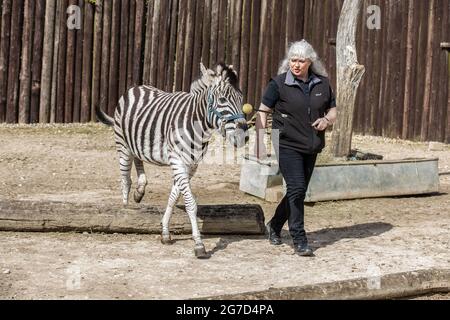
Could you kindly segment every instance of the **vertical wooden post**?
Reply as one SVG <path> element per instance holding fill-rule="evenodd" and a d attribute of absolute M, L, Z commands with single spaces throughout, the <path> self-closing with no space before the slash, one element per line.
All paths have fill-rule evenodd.
<path fill-rule="evenodd" d="M 151 64 L 150 66 L 151 57 L 152 41 L 153 11 L 154 1 L 146 1 L 147 5 L 146 29 L 145 40 L 144 58 L 143 71 L 143 84 L 150 84 L 150 80 Z"/>
<path fill-rule="evenodd" d="M 135 37 L 134 54 L 133 77 L 132 84 L 137 85 L 141 83 L 142 79 L 143 59 L 142 60 L 143 35 L 145 23 L 144 22 L 144 15 L 145 7 L 144 0 L 136 0 L 136 7 L 135 30 Z"/>
<path fill-rule="evenodd" d="M 1 26 L 0 45 L 0 123 L 5 121 L 6 114 L 7 94 L 6 96 L 7 89 L 8 69 L 10 38 L 11 22 L 11 18 L 12 0 L 4 0 L 2 6 Z"/>
<path fill-rule="evenodd" d="M 35 12 L 34 35 L 32 62 L 31 96 L 30 107 L 30 122 L 35 123 L 39 121 L 39 102 L 41 91 L 42 62 L 44 31 L 45 7 L 45 1 L 35 1 Z"/>
<path fill-rule="evenodd" d="M 93 64 L 92 90 L 91 105 L 91 113 L 90 117 L 91 121 L 95 121 L 96 118 L 95 113 L 95 106 L 100 105 L 100 89 L 102 74 L 101 75 L 102 53 L 102 41 L 103 25 L 102 21 L 103 13 L 104 0 L 97 0 L 95 6 L 94 21 L 94 25 Z"/>
<path fill-rule="evenodd" d="M 68 30 L 67 25 L 67 8 L 68 0 L 58 0 L 58 6 L 60 6 L 60 17 L 58 18 L 59 22 L 59 43 L 57 63 L 55 67 L 57 71 L 56 74 L 57 80 L 56 90 L 55 115 L 55 122 L 59 123 L 63 123 L 65 118 L 64 119 L 66 93 L 65 80 L 66 82 L 66 62 L 67 40 L 67 34 Z"/>
<path fill-rule="evenodd" d="M 102 49 L 101 74 L 100 103 L 104 110 L 109 113 L 110 111 L 109 104 L 109 65 L 110 59 L 111 27 L 111 23 L 112 5 L 111 1 L 104 1 L 103 12 L 103 21 L 102 44 Z"/>
<path fill-rule="evenodd" d="M 177 41 L 178 33 L 177 35 L 178 16 L 178 12 L 179 2 L 184 0 L 173 0 L 171 1 L 170 38 L 168 56 L 169 58 L 167 70 L 166 83 L 166 87 L 170 93 L 174 90 L 174 79 L 175 75 L 174 74 L 176 59 L 176 51 Z"/>
<path fill-rule="evenodd" d="M 113 114 L 119 99 L 119 74 L 118 70 L 119 66 L 120 50 L 120 23 L 121 15 L 120 13 L 121 5 L 120 1 L 112 1 L 112 13 L 111 36 L 110 61 L 109 68 L 109 99 L 108 112 L 111 116 Z"/>
<path fill-rule="evenodd" d="M 30 123 L 30 105 L 31 83 L 31 62 L 33 38 L 32 40 L 33 32 L 32 33 L 34 17 L 34 1 L 29 0 L 25 0 L 24 9 L 24 22 L 22 36 L 22 54 L 20 76 L 19 112 L 19 123 Z"/>
<path fill-rule="evenodd" d="M 115 67 L 119 69 L 119 85 L 118 89 L 119 97 L 126 93 L 127 71 L 127 63 L 128 45 L 128 41 L 129 33 L 128 35 L 129 23 L 129 4 L 130 0 L 127 1 L 120 1 L 121 3 L 120 33 L 119 50 L 119 61 L 117 66 Z"/>
<path fill-rule="evenodd" d="M 61 48 L 60 44 L 61 34 L 60 34 L 62 14 L 61 2 L 57 0 L 56 8 L 55 25 L 54 38 L 53 57 L 53 61 L 51 82 L 50 105 L 50 123 L 55 123 L 56 119 L 57 98 L 58 80 L 58 70 L 59 62 L 58 58 L 60 57 L 59 52 Z"/>
<path fill-rule="evenodd" d="M 429 123 L 430 109 L 431 89 L 432 71 L 432 67 L 434 56 L 433 44 L 434 40 L 434 32 L 435 4 L 435 0 L 430 0 L 429 5 L 429 9 L 428 32 L 426 49 L 427 55 L 425 63 L 426 64 L 425 71 L 425 83 L 423 103 L 423 111 L 422 115 L 421 128 L 421 140 L 426 140 L 428 136 Z"/>
<path fill-rule="evenodd" d="M 14 0 L 12 6 L 11 28 L 10 45 L 8 75 L 7 100 L 6 111 L 6 123 L 17 123 L 18 109 L 19 77 L 20 68 L 21 42 L 21 19 L 23 4 L 23 0 Z"/>
<path fill-rule="evenodd" d="M 156 87 L 157 81 L 157 71 L 159 62 L 158 57 L 158 53 L 160 45 L 160 29 L 161 7 L 161 1 L 167 1 L 165 0 L 154 0 L 153 14 L 152 25 L 152 33 L 151 52 L 149 61 L 147 62 L 150 66 L 150 70 L 149 74 L 150 76 L 149 80 L 149 84 Z"/>
<path fill-rule="evenodd" d="M 362 0 L 345 0 L 342 9 L 338 27 L 336 46 L 337 54 L 337 95 L 338 117 L 333 129 L 332 142 L 332 152 L 335 157 L 341 157 L 346 156 L 350 153 L 353 124 L 353 115 L 355 106 L 356 92 L 359 84 L 365 71 L 365 67 L 358 63 L 355 43 L 355 37 L 358 18 L 358 14 L 362 4 Z"/>

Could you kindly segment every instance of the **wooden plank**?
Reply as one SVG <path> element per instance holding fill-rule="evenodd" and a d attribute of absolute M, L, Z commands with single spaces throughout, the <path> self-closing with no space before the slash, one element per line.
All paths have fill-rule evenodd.
<path fill-rule="evenodd" d="M 199 1 L 196 1 L 195 22 L 194 39 L 202 39 L 203 35 L 203 31 L 204 7 L 205 4 L 203 0 Z M 194 46 L 193 50 L 192 69 L 192 81 L 200 77 L 200 64 L 202 57 L 202 42 L 199 40 L 195 40 L 193 46 Z"/>
<path fill-rule="evenodd" d="M 91 121 L 95 121 L 96 117 L 95 112 L 95 106 L 100 105 L 100 96 L 101 78 L 102 52 L 103 16 L 103 12 L 104 0 L 98 0 L 94 7 L 94 14 L 93 45 L 93 59 L 92 63 L 93 67 L 91 99 L 90 118 Z"/>
<path fill-rule="evenodd" d="M 170 32 L 170 36 L 169 51 L 168 55 L 169 59 L 168 64 L 166 80 L 166 87 L 169 92 L 174 91 L 175 87 L 174 79 L 175 75 L 174 74 L 176 58 L 177 35 L 178 13 L 178 5 L 179 1 L 184 1 L 182 0 L 171 0 L 171 9 Z"/>
<path fill-rule="evenodd" d="M 434 30 L 434 21 L 436 13 L 436 4 L 435 0 L 430 0 L 429 5 L 428 28 L 427 41 L 426 48 L 427 55 L 425 63 L 425 82 L 424 91 L 423 110 L 422 117 L 421 138 L 424 142 L 428 137 L 429 132 L 430 112 L 431 86 L 432 72 L 432 64 L 435 57 L 435 53 L 433 50 L 433 46 L 435 39 Z"/>
<path fill-rule="evenodd" d="M 217 54 L 216 61 L 210 66 L 212 67 L 216 65 L 221 62 L 227 63 L 230 60 L 227 56 L 227 51 L 229 44 L 230 40 L 228 38 L 228 32 L 227 28 L 229 27 L 228 22 L 231 18 L 231 12 L 228 12 L 229 6 L 231 9 L 231 1 L 227 0 L 220 0 L 219 8 L 218 13 L 218 29 L 216 47 L 217 45 Z"/>
<path fill-rule="evenodd" d="M 211 40 L 210 45 L 209 64 L 209 68 L 213 68 L 218 62 L 218 43 L 219 21 L 219 12 L 220 0 L 212 0 L 211 7 Z"/>
<path fill-rule="evenodd" d="M 0 37 L 0 122 L 4 122 L 6 117 L 7 93 L 8 66 L 9 56 L 10 38 L 11 24 L 12 4 L 12 0 L 4 0 L 2 4 L 1 26 Z"/>
<path fill-rule="evenodd" d="M 16 123 L 18 119 L 18 105 L 19 83 L 20 62 L 21 50 L 21 18 L 23 6 L 23 0 L 14 0 L 12 6 L 11 27 L 9 59 L 7 96 L 6 115 L 6 123 Z"/>
<path fill-rule="evenodd" d="M 443 142 L 450 143 L 450 138 L 449 134 L 446 134 L 446 131 L 450 133 L 450 111 L 449 113 L 450 107 L 450 52 L 448 48 L 445 50 L 441 50 L 439 64 L 443 66 L 447 65 L 447 70 L 441 69 L 441 81 L 439 89 L 439 96 L 440 94 L 439 103 L 439 116 L 440 122 L 438 132 L 438 140 Z M 450 2 L 443 1 L 441 4 L 443 15 L 441 27 L 442 33 L 441 39 L 450 39 Z"/>
<path fill-rule="evenodd" d="M 258 0 L 252 0 L 251 23 L 250 45 L 249 52 L 249 69 L 247 81 L 248 85 L 247 98 L 248 102 L 253 105 L 254 105 L 260 102 L 256 100 L 257 77 L 258 57 L 258 53 L 259 45 L 258 47 L 260 28 L 260 18 L 261 2 Z"/>
<path fill-rule="evenodd" d="M 118 1 L 114 1 L 112 9 L 111 28 L 111 43 L 110 54 L 109 77 L 109 99 L 108 106 L 109 114 L 112 115 L 113 114 L 119 99 L 119 83 L 118 81 L 119 77 L 118 66 L 120 62 L 120 15 L 121 3 Z"/>
<path fill-rule="evenodd" d="M 170 2 L 166 0 L 161 2 L 160 23 L 160 34 L 158 60 L 157 69 L 156 86 L 161 89 L 166 91 L 166 81 L 167 69 L 169 62 L 170 57 L 168 55 L 169 40 L 170 34 L 169 30 L 170 22 Z"/>
<path fill-rule="evenodd" d="M 19 112 L 19 123 L 29 123 L 30 121 L 31 76 L 31 61 L 32 57 L 33 33 L 32 34 L 34 18 L 34 1 L 30 0 L 25 0 L 24 7 L 24 17 L 26 17 L 23 22 L 22 41 L 22 51 L 20 75 Z"/>
<path fill-rule="evenodd" d="M 251 0 L 243 0 L 242 25 L 241 35 L 240 58 L 240 77 L 239 75 L 240 83 L 240 87 L 243 93 L 244 97 L 244 101 L 249 101 L 248 90 L 249 57 L 250 42 L 251 28 Z"/>
<path fill-rule="evenodd" d="M 120 24 L 119 31 L 120 29 L 119 50 L 119 63 L 115 66 L 119 71 L 119 78 L 118 89 L 119 97 L 126 93 L 127 69 L 127 62 L 128 40 L 129 16 L 129 1 L 120 1 L 121 5 L 120 14 Z"/>
<path fill-rule="evenodd" d="M 133 61 L 134 59 L 133 72 L 133 78 L 132 85 L 134 86 L 142 83 L 143 55 L 143 46 L 144 48 L 143 40 L 143 36 L 145 28 L 144 17 L 144 8 L 145 10 L 144 0 L 136 0 L 135 28 L 135 35 L 134 56 Z"/>
<path fill-rule="evenodd" d="M 380 127 L 382 136 L 389 136 L 389 126 L 388 121 L 390 121 L 389 116 L 389 111 L 392 106 L 390 102 L 392 87 L 393 83 L 391 83 L 392 76 L 391 71 L 394 66 L 389 62 L 393 57 L 393 53 L 391 50 L 387 50 L 382 64 L 383 66 L 383 96 L 381 114 L 381 120 Z M 385 40 L 384 44 L 388 49 L 391 45 L 391 39 L 394 35 L 391 32 L 395 32 L 394 23 L 393 19 L 394 19 L 393 11 L 394 4 L 392 0 L 388 0 L 390 1 L 386 1 L 386 7 L 385 20 L 384 25 L 386 26 L 385 35 Z"/>
<path fill-rule="evenodd" d="M 61 0 L 58 5 L 60 6 L 59 31 L 59 46 L 58 51 L 57 66 L 55 66 L 57 71 L 56 76 L 57 80 L 56 89 L 55 118 L 55 122 L 60 123 L 64 123 L 64 118 L 66 90 L 65 85 L 66 60 L 67 40 L 67 30 L 68 32 L 67 23 L 67 0 Z"/>
<path fill-rule="evenodd" d="M 271 40 L 271 45 L 270 49 L 272 53 L 270 67 L 269 72 L 269 76 L 272 77 L 276 75 L 277 73 L 280 60 L 279 52 L 278 48 L 280 47 L 280 43 L 282 39 L 280 36 L 278 26 L 279 28 L 282 12 L 282 8 L 279 1 L 273 1 L 271 10 L 272 14 L 271 21 L 271 28 L 270 32 Z"/>
<path fill-rule="evenodd" d="M 405 88 L 404 95 L 404 107 L 402 129 L 402 139 L 406 139 L 409 138 L 409 133 L 408 131 L 410 123 L 410 118 L 411 100 L 412 96 L 411 94 L 413 86 L 412 79 L 413 57 L 413 40 L 416 35 L 414 26 L 417 25 L 414 20 L 415 9 L 414 2 L 410 1 L 408 5 L 408 15 L 407 30 L 406 63 L 406 67 L 404 87 Z"/>
<path fill-rule="evenodd" d="M 5 201 L 0 201 L 0 231 L 51 232 L 86 232 L 161 234 L 161 220 L 165 207 L 133 206 L 126 208 L 96 204 L 80 204 L 60 202 Z M 202 234 L 238 234 L 257 235 L 264 234 L 265 227 L 263 209 L 258 205 L 199 205 L 197 216 L 199 229 Z M 170 229 L 173 234 L 191 234 L 191 224 L 183 206 L 176 206 L 170 222 Z"/>
<path fill-rule="evenodd" d="M 58 92 L 59 76 L 58 78 L 59 70 L 58 71 L 60 54 L 59 53 L 62 48 L 60 44 L 61 36 L 61 21 L 63 18 L 63 14 L 62 10 L 64 10 L 61 5 L 61 2 L 57 2 L 56 8 L 55 25 L 54 43 L 53 54 L 53 63 L 51 85 L 51 89 L 50 112 L 50 123 L 56 123 L 56 112 L 58 100 Z"/>
<path fill-rule="evenodd" d="M 145 1 L 147 9 L 145 39 L 144 60 L 143 69 L 144 67 L 143 74 L 143 84 L 150 84 L 150 78 L 151 64 L 150 66 L 152 43 L 152 30 L 153 22 L 152 24 L 153 14 L 153 10 L 154 0 L 150 1 Z"/>
<path fill-rule="evenodd" d="M 270 9 L 272 8 L 272 0 L 263 1 L 261 11 L 261 23 L 260 28 L 261 32 L 260 34 L 258 66 L 257 79 L 259 80 L 257 85 L 256 92 L 255 100 L 260 101 L 263 92 L 270 78 L 270 45 L 271 39 L 270 35 L 271 15 Z"/>
<path fill-rule="evenodd" d="M 230 25 L 232 26 L 231 43 L 228 45 L 231 50 L 231 59 L 229 63 L 233 65 L 238 74 L 241 66 L 240 63 L 240 55 L 241 39 L 242 17 L 243 12 L 242 5 L 243 5 L 242 0 L 235 0 L 233 9 L 233 23 Z"/>
<path fill-rule="evenodd" d="M 423 105 L 425 82 L 425 68 L 424 68 L 427 58 L 427 54 L 426 49 L 428 24 L 429 3 L 425 1 L 420 1 L 416 4 L 419 6 L 418 10 L 420 14 L 419 18 L 417 23 L 419 24 L 418 41 L 419 44 L 418 49 L 416 64 L 417 68 L 415 74 L 416 88 L 421 88 L 420 90 L 416 90 L 415 102 L 414 111 L 414 116 L 413 139 L 420 139 L 421 134 Z"/>
<path fill-rule="evenodd" d="M 177 33 L 178 37 L 177 39 L 176 56 L 177 57 L 176 61 L 174 79 L 175 88 L 173 89 L 176 91 L 181 91 L 183 87 L 183 76 L 184 78 L 183 72 L 184 68 L 183 64 L 184 50 L 185 46 L 184 41 L 186 33 L 187 8 L 187 1 L 180 0 L 179 5 L 178 29 Z"/>
<path fill-rule="evenodd" d="M 281 60 L 285 58 L 286 50 L 288 44 L 287 41 L 287 23 L 288 9 L 287 4 L 288 6 L 288 1 L 286 0 L 285 1 L 281 1 L 281 18 L 277 27 L 280 33 L 279 37 L 280 37 L 279 41 L 278 54 L 278 60 L 280 64 Z M 276 70 L 278 71 L 279 66 L 278 64 Z M 275 51 L 278 48 L 274 48 Z M 303 22 L 302 24 L 302 29 L 303 27 Z M 303 4 L 303 0 L 301 1 Z M 280 2 L 275 2 L 278 3 Z"/>
<path fill-rule="evenodd" d="M 182 91 L 189 92 L 192 79 L 192 67 L 194 36 L 194 18 L 196 6 L 194 0 L 187 0 L 187 10 L 186 31 L 185 42 L 184 58 L 183 69 L 184 67 L 183 76 L 183 82 Z"/>
<path fill-rule="evenodd" d="M 111 115 L 113 114 L 111 110 L 114 104 L 109 102 L 109 72 L 111 35 L 112 4 L 111 1 L 104 1 L 103 14 L 103 28 L 102 37 L 101 70 L 100 97 L 100 104 L 104 111 Z"/>
<path fill-rule="evenodd" d="M 211 33 L 212 28 L 211 21 L 211 10 L 212 12 L 211 4 L 211 0 L 204 0 L 204 11 L 202 39 L 202 63 L 207 67 L 209 67 L 210 59 Z"/>
<path fill-rule="evenodd" d="M 45 1 L 35 1 L 35 14 L 34 29 L 33 48 L 31 78 L 31 87 L 30 110 L 30 123 L 35 123 L 39 121 L 39 104 L 41 89 L 42 63 L 44 33 Z"/>
<path fill-rule="evenodd" d="M 379 59 L 380 65 L 379 90 L 378 107 L 376 111 L 375 118 L 375 130 L 374 135 L 382 135 L 383 119 L 383 112 L 385 103 L 384 99 L 386 98 L 387 76 L 386 65 L 388 64 L 385 53 L 384 55 L 377 55 L 382 57 Z M 389 22 L 387 18 L 389 13 L 389 7 L 387 2 L 381 0 L 380 5 L 382 16 L 382 25 L 385 26 L 382 30 L 382 34 L 379 45 L 379 52 L 384 52 L 385 48 L 388 48 L 388 26 Z"/>
<path fill-rule="evenodd" d="M 83 74 L 82 76 L 83 52 L 83 29 L 77 30 L 76 35 L 75 61 L 75 73 L 74 88 L 73 109 L 73 114 L 72 116 L 73 122 L 80 122 L 81 112 L 81 102 L 82 80 Z M 83 0 L 78 0 L 78 4 L 81 14 L 84 10 L 84 6 L 85 4 Z M 82 27 L 84 23 L 84 16 L 82 13 L 80 23 Z"/>
<path fill-rule="evenodd" d="M 56 0 L 47 0 L 46 3 L 45 16 L 44 39 L 42 65 L 41 88 L 39 122 L 42 123 L 48 123 L 50 119 L 50 107 L 51 85 L 53 62 L 53 54 L 54 38 L 55 24 L 56 4 Z"/>
<path fill-rule="evenodd" d="M 153 86 L 157 86 L 157 73 L 159 61 L 158 57 L 160 42 L 160 31 L 161 5 L 161 1 L 165 0 L 154 0 L 153 16 L 152 21 L 152 39 L 150 59 L 149 63 L 150 65 L 150 72 L 149 85 Z"/>
<path fill-rule="evenodd" d="M 429 121 L 428 128 L 427 141 L 438 141 L 441 121 L 439 117 L 439 109 L 442 107 L 439 103 L 439 93 L 441 89 L 440 86 L 441 83 L 446 85 L 445 81 L 445 77 L 448 76 L 446 68 L 443 68 L 440 62 L 441 53 L 440 40 L 445 38 L 442 37 L 443 31 L 441 28 L 442 25 L 443 11 L 440 6 L 442 0 L 437 0 L 435 3 L 435 15 L 433 21 L 432 20 L 434 38 L 431 50 L 434 53 L 431 70 L 430 97 Z M 442 71 L 444 71 L 446 75 L 441 76 Z"/>
<path fill-rule="evenodd" d="M 76 33 L 76 29 L 68 29 L 67 32 L 67 40 L 66 63 L 65 98 L 64 123 L 72 123 L 74 111 L 73 112 L 74 97 L 75 75 L 75 69 Z M 68 6 L 77 5 L 78 1 L 76 0 L 70 0 Z"/>
<path fill-rule="evenodd" d="M 93 38 L 94 16 L 94 5 L 90 3 L 86 3 L 84 9 L 84 13 L 85 17 L 83 25 L 83 68 L 82 86 L 81 97 L 81 107 L 80 122 L 85 123 L 90 121 L 91 112 L 92 82 L 92 66 L 93 61 L 92 57 L 93 47 Z"/>
<path fill-rule="evenodd" d="M 136 35 L 135 36 L 136 10 L 136 0 L 130 0 L 129 7 L 129 15 L 128 34 L 127 57 L 127 77 L 125 86 L 126 90 L 127 90 L 133 86 L 133 81 L 134 65 L 137 64 L 139 65 L 139 60 L 134 60 L 134 55 Z"/>

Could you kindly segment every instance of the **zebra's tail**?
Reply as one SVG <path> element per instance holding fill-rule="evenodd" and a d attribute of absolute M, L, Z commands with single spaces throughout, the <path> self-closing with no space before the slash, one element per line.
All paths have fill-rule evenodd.
<path fill-rule="evenodd" d="M 97 104 L 95 107 L 96 116 L 98 120 L 104 124 L 109 126 L 113 126 L 114 124 L 114 119 L 106 114 L 101 108 L 100 105 Z"/>

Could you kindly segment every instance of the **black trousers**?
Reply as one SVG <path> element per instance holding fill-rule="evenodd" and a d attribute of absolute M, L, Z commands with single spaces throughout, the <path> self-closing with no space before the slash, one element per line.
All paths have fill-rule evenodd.
<path fill-rule="evenodd" d="M 307 189 L 313 172 L 317 157 L 317 154 L 305 154 L 298 151 L 280 146 L 277 155 L 280 170 L 286 182 L 287 188 L 287 193 L 278 206 L 274 215 L 270 222 L 271 226 L 277 233 L 281 232 L 284 224 L 288 221 L 289 231 L 295 245 L 297 245 L 307 240 L 304 228 L 304 201 Z"/>

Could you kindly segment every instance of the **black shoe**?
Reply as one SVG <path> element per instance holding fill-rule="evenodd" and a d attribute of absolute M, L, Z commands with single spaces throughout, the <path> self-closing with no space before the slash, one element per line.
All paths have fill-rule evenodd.
<path fill-rule="evenodd" d="M 268 237 L 269 241 L 272 245 L 281 245 L 282 243 L 282 241 L 279 233 L 276 232 L 271 226 L 270 221 L 266 226 L 266 233 Z"/>
<path fill-rule="evenodd" d="M 302 242 L 298 244 L 296 244 L 294 245 L 295 249 L 295 253 L 299 255 L 300 256 L 313 256 L 313 250 L 309 247 L 307 242 Z"/>

